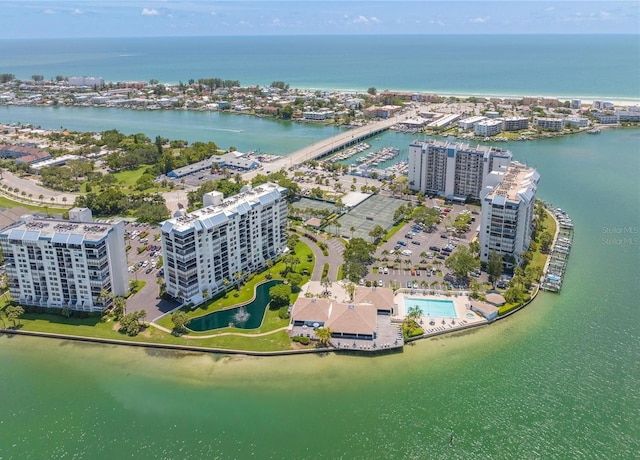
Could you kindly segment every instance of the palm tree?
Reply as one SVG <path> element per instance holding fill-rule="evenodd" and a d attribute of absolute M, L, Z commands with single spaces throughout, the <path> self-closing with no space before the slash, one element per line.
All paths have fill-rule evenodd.
<path fill-rule="evenodd" d="M 407 314 L 407 318 L 411 320 L 416 321 L 422 316 L 422 312 L 420 308 L 416 305 L 409 307 Z"/>
<path fill-rule="evenodd" d="M 44 199 L 44 195 L 42 194 L 41 193 L 38 197 L 38 198 L 40 201 L 42 205 Z"/>
<path fill-rule="evenodd" d="M 329 290 L 332 284 L 332 281 L 326 276 L 321 279 L 321 286 L 324 288 L 323 295 L 329 295 L 330 293 L 330 291 Z"/>
<path fill-rule="evenodd" d="M 350 229 L 351 234 L 351 238 L 353 238 L 353 234 L 355 231 L 356 230 L 354 226 L 351 226 Z"/>
<path fill-rule="evenodd" d="M 315 335 L 318 340 L 320 345 L 327 347 L 330 343 L 332 332 L 330 328 L 324 327 L 318 327 L 315 331 Z"/>

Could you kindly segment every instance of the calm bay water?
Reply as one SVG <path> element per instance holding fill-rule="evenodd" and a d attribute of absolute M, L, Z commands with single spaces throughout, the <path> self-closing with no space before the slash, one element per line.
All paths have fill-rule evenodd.
<path fill-rule="evenodd" d="M 528 309 L 507 320 L 469 333 L 421 342 L 399 355 L 374 358 L 335 356 L 261 359 L 148 351 L 15 337 L 0 337 L 1 394 L 0 458 L 107 458 L 136 456 L 140 458 L 608 458 L 632 458 L 639 449 L 637 415 L 640 406 L 638 348 L 639 247 L 637 229 L 640 224 L 639 134 L 638 130 L 610 130 L 596 136 L 581 135 L 507 145 L 519 159 L 537 167 L 542 175 L 539 196 L 568 210 L 578 227 L 566 280 L 561 295 L 542 294 Z"/>
<path fill-rule="evenodd" d="M 576 224 L 575 242 L 561 295 L 542 293 L 530 307 L 505 321 L 466 333 L 420 342 L 397 355 L 369 358 L 342 356 L 304 356 L 265 359 L 151 351 L 18 337 L 0 337 L 0 459 L 82 458 L 101 459 L 125 458 L 198 459 L 204 458 L 389 459 L 458 458 L 579 458 L 624 459 L 637 458 L 640 403 L 638 345 L 639 341 L 640 255 L 640 132 L 636 129 L 605 130 L 598 136 L 579 135 L 502 145 L 541 172 L 539 197 L 567 210 Z M 191 140 L 209 140 L 247 150 L 257 148 L 288 153 L 314 138 L 332 135 L 333 128 L 291 125 L 245 117 L 211 118 L 226 129 L 244 130 L 238 138 L 223 138 L 225 131 L 204 132 L 198 117 L 177 112 L 140 112 L 120 113 L 63 108 L 55 112 L 40 109 L 0 108 L 0 120 L 31 122 L 48 127 L 100 130 L 119 126 L 115 121 L 124 120 L 121 130 Z M 412 137 L 389 132 L 376 142 L 406 148 Z"/>

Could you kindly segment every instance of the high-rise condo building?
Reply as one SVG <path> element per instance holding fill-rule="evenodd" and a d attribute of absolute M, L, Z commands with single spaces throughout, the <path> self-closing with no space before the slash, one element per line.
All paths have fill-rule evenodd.
<path fill-rule="evenodd" d="M 481 260 L 486 263 L 493 249 L 502 256 L 513 256 L 516 266 L 520 260 L 520 255 L 528 249 L 532 232 L 536 190 L 540 177 L 537 171 L 517 162 L 512 162 L 505 170 L 492 172 L 487 178 L 485 188 L 483 192 L 480 233 Z"/>
<path fill-rule="evenodd" d="M 510 151 L 488 146 L 480 146 L 472 147 L 467 144 L 459 143 L 453 143 L 437 140 L 415 141 L 409 146 L 409 157 L 408 174 L 409 186 L 412 190 L 449 197 L 479 200 L 484 180 L 490 172 L 507 165 L 511 162 L 512 156 Z"/>
<path fill-rule="evenodd" d="M 286 247 L 286 232 L 287 208 L 284 188 L 272 183 L 267 183 L 251 189 L 247 185 L 240 194 L 224 199 L 220 192 L 210 192 L 203 197 L 204 208 L 167 220 L 161 224 L 166 290 L 168 294 L 187 303 L 192 302 L 196 303 L 225 289 L 228 285 L 237 283 L 242 277 L 265 266 L 266 261 L 271 260 L 284 252 Z"/>
<path fill-rule="evenodd" d="M 128 288 L 128 276 L 124 237 L 124 223 L 110 224 L 91 221 L 91 210 L 74 208 L 70 212 L 70 221 L 35 218 L 31 215 L 23 216 L 21 221 L 0 230 L 0 243 L 5 261 L 11 297 L 20 304 L 54 308 L 69 308 L 80 311 L 100 311 L 110 305 L 110 300 L 101 298 L 102 290 L 122 297 Z"/>

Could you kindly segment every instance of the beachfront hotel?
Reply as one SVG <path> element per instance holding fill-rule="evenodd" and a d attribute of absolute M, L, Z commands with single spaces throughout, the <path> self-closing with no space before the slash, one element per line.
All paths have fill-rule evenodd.
<path fill-rule="evenodd" d="M 240 194 L 225 199 L 220 192 L 214 191 L 204 195 L 203 200 L 204 207 L 190 213 L 181 213 L 161 224 L 161 233 L 165 273 L 164 277 L 167 294 L 186 303 L 197 303 L 223 290 L 229 285 L 239 282 L 241 277 L 264 267 L 267 260 L 272 260 L 283 253 L 286 247 L 286 228 L 287 208 L 285 196 L 286 189 L 272 183 L 266 183 L 254 188 L 246 185 Z"/>
<path fill-rule="evenodd" d="M 103 289 L 117 296 L 125 295 L 128 285 L 128 281 L 123 222 L 114 224 L 93 222 L 90 209 L 76 208 L 69 211 L 70 220 L 38 219 L 31 215 L 22 216 L 21 220 L 0 230 L 0 243 L 5 260 L 10 294 L 19 304 L 54 308 L 69 308 L 80 311 L 101 311 L 110 305 L 110 300 L 99 298 Z"/>
<path fill-rule="evenodd" d="M 463 199 L 479 199 L 485 178 L 493 171 L 508 165 L 513 157 L 510 151 L 488 146 L 479 146 L 472 147 L 467 144 L 459 143 L 453 143 L 437 140 L 415 141 L 409 146 L 409 155 L 408 177 L 410 189 L 426 193 L 449 197 L 457 197 Z"/>
<path fill-rule="evenodd" d="M 486 186 L 483 192 L 480 232 L 481 261 L 487 262 L 490 254 L 494 250 L 503 256 L 513 256 L 517 265 L 520 255 L 528 249 L 530 243 L 533 224 L 535 197 L 540 176 L 534 168 L 528 168 L 519 162 L 512 162 L 505 170 L 492 172 L 486 179 Z"/>

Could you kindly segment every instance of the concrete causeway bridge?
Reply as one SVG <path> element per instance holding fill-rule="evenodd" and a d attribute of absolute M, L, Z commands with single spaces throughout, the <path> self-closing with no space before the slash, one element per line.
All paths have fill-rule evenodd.
<path fill-rule="evenodd" d="M 363 141 L 387 130 L 392 126 L 415 115 L 417 112 L 413 110 L 408 113 L 397 115 L 393 117 L 346 131 L 326 139 L 322 140 L 293 152 L 292 153 L 270 163 L 265 163 L 262 168 L 244 174 L 244 179 L 250 179 L 256 175 L 267 171 L 272 172 L 298 165 L 310 160 L 319 159 L 345 148 Z"/>

